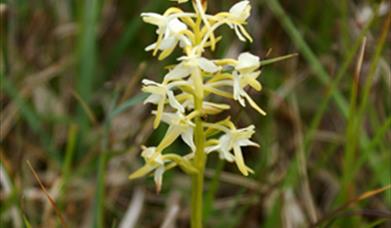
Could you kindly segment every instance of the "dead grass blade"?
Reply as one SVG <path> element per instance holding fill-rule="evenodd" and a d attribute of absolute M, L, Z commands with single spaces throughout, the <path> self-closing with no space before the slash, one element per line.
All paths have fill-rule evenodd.
<path fill-rule="evenodd" d="M 79 103 L 93 125 L 95 125 L 97 124 L 97 120 L 92 110 L 79 94 L 76 91 L 72 90 L 72 94 Z"/>
<path fill-rule="evenodd" d="M 50 195 L 41 181 L 38 175 L 35 171 L 30 162 L 28 160 L 26 161 L 34 177 L 37 181 L 39 184 L 41 189 L 45 195 L 48 199 L 51 205 L 55 211 L 63 227 L 66 228 L 68 227 L 65 222 L 65 220 L 61 212 L 57 206 L 55 201 Z"/>
<path fill-rule="evenodd" d="M 371 197 L 384 192 L 390 189 L 391 189 L 391 184 L 384 187 L 370 191 L 364 193 L 348 201 L 344 204 L 335 210 L 329 213 L 325 216 L 319 220 L 314 224 L 310 227 L 319 227 L 320 225 L 321 224 L 335 217 L 346 209 L 354 204 Z"/>

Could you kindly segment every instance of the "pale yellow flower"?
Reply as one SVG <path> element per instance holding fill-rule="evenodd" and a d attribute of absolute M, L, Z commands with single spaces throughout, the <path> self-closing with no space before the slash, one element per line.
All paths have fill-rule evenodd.
<path fill-rule="evenodd" d="M 188 76 L 193 72 L 195 68 L 200 68 L 204 71 L 208 73 L 214 73 L 220 70 L 220 69 L 214 62 L 203 57 L 193 55 L 191 56 L 183 56 L 177 59 L 182 62 L 180 63 L 173 68 L 165 77 L 165 79 L 170 80 L 180 79 L 184 78 Z"/>
<path fill-rule="evenodd" d="M 233 28 L 236 34 L 241 41 L 245 42 L 247 38 L 250 42 L 252 42 L 252 38 L 251 37 L 248 33 L 243 26 L 243 24 L 246 24 L 246 21 L 250 15 L 251 8 L 250 3 L 248 0 L 244 0 L 246 1 L 241 1 L 237 3 L 231 7 L 228 13 L 220 14 L 224 16 L 223 18 L 230 27 Z"/>
<path fill-rule="evenodd" d="M 156 184 L 157 191 L 160 191 L 162 183 L 163 175 L 163 174 L 165 170 L 164 164 L 165 162 L 163 157 L 161 154 L 161 152 L 156 150 L 156 147 L 147 147 L 143 146 L 142 148 L 143 150 L 141 154 L 141 155 L 144 159 L 146 163 L 143 167 L 139 169 L 135 172 L 130 175 L 128 179 L 133 179 L 138 178 L 142 176 L 144 176 L 153 171 L 154 171 L 154 180 Z"/>
<path fill-rule="evenodd" d="M 162 150 L 169 146 L 173 142 L 180 136 L 185 143 L 190 147 L 192 151 L 195 151 L 195 146 L 193 136 L 193 129 L 196 125 L 191 121 L 192 115 L 186 116 L 182 113 L 178 111 L 174 113 L 163 113 L 161 118 L 163 122 L 167 123 L 169 127 L 163 139 L 158 147 L 161 151 Z"/>
<path fill-rule="evenodd" d="M 179 43 L 181 47 L 191 46 L 191 42 L 189 38 L 184 34 L 188 29 L 186 24 L 181 21 L 176 17 L 170 15 L 166 16 L 154 13 L 144 13 L 140 16 L 142 16 L 144 21 L 151 24 L 158 26 L 156 32 L 158 35 L 158 40 L 154 43 L 148 46 L 145 50 L 148 51 L 154 50 L 154 54 L 156 54 L 157 50 L 163 51 L 159 58 L 162 59 L 170 55 L 177 45 Z"/>
<path fill-rule="evenodd" d="M 238 168 L 242 173 L 242 174 L 246 176 L 250 173 L 253 173 L 252 169 L 245 165 L 242 153 L 241 147 L 252 146 L 258 147 L 259 145 L 254 142 L 250 140 L 251 136 L 255 133 L 255 128 L 252 124 L 251 126 L 245 128 L 239 129 L 230 129 L 222 127 L 225 132 L 218 140 L 217 144 L 213 146 L 206 148 L 206 152 L 209 153 L 215 151 L 219 152 L 220 158 L 225 160 L 229 162 L 235 162 Z"/>
<path fill-rule="evenodd" d="M 148 147 L 142 146 L 142 151 L 141 155 L 145 161 L 145 165 L 130 175 L 128 179 L 135 179 L 147 175 L 153 171 L 154 181 L 156 185 L 156 192 L 160 192 L 163 180 L 163 175 L 166 169 L 165 164 L 171 162 L 173 162 L 181 167 L 184 171 L 189 173 L 189 174 L 198 172 L 189 162 L 187 157 L 191 157 L 192 156 L 183 157 L 183 158 L 175 154 L 162 154 L 159 148 L 153 147 Z"/>
<path fill-rule="evenodd" d="M 145 161 L 145 165 L 130 176 L 131 179 L 153 173 L 158 192 L 160 190 L 164 171 L 177 165 L 187 173 L 192 174 L 199 173 L 200 154 L 204 156 L 203 151 L 196 147 L 195 138 L 204 137 L 207 148 L 203 148 L 205 153 L 218 152 L 221 159 L 234 163 L 244 176 L 254 172 L 245 164 L 242 152 L 242 147 L 252 146 L 259 147 L 256 143 L 250 140 L 255 131 L 253 125 L 240 129 L 236 128 L 229 118 L 213 123 L 209 123 L 205 121 L 208 115 L 215 115 L 231 107 L 214 98 L 219 97 L 236 100 L 243 107 L 248 104 L 260 113 L 265 114 L 245 90 L 250 87 L 257 91 L 263 89 L 257 77 L 261 74 L 259 57 L 247 52 L 239 55 L 238 59 L 207 59 L 204 54 L 206 47 L 213 51 L 221 37 L 216 38 L 214 33 L 220 26 L 227 25 L 234 30 L 240 41 L 253 40 L 244 27 L 247 23 L 251 10 L 250 2 L 246 0 L 237 2 L 226 12 L 210 15 L 206 13 L 206 1 L 192 0 L 195 13 L 185 12 L 175 6 L 167 9 L 163 15 L 152 13 L 145 13 L 141 15 L 144 21 L 156 26 L 157 40 L 145 49 L 156 55 L 160 50 L 159 61 L 172 54 L 175 48 L 180 47 L 183 52 L 182 56 L 177 58 L 178 62 L 175 66 L 169 67 L 169 72 L 165 74 L 161 83 L 145 79 L 143 91 L 150 94 L 144 103 L 151 103 L 157 106 L 153 113 L 156 117 L 154 123 L 155 129 L 161 121 L 169 126 L 163 138 L 156 147 L 143 147 L 142 156 Z M 187 155 L 181 156 L 174 153 L 165 153 L 177 139 L 181 139 L 191 149 Z M 178 3 L 190 2 L 187 0 L 172 0 Z M 222 134 L 218 139 L 214 138 L 218 134 Z"/>
<path fill-rule="evenodd" d="M 172 90 L 176 85 L 186 84 L 186 82 L 181 82 L 183 83 L 178 82 L 168 83 L 164 82 L 162 83 L 158 83 L 144 78 L 143 82 L 144 86 L 143 91 L 151 94 L 147 98 L 143 103 L 151 103 L 157 105 L 156 118 L 154 124 L 155 129 L 159 125 L 161 118 L 162 112 L 163 114 L 165 104 L 167 100 L 171 107 L 179 111 L 184 112 L 184 107 L 179 103 L 175 97 L 174 93 Z"/>
<path fill-rule="evenodd" d="M 262 88 L 261 84 L 257 80 L 261 72 L 257 71 L 260 66 L 260 62 L 259 57 L 253 55 L 249 53 L 243 53 L 238 57 L 238 62 L 233 73 L 233 98 L 239 102 L 245 108 L 245 98 L 249 102 L 250 106 L 263 115 L 267 115 L 252 99 L 247 93 L 244 89 L 249 86 L 259 92 Z"/>

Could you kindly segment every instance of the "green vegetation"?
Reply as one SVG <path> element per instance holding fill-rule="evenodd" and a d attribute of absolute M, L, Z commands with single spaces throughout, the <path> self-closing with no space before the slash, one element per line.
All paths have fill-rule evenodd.
<path fill-rule="evenodd" d="M 70 1 L 60 0 L 54 1 L 0 0 L 1 89 L 0 144 L 1 163 L 0 200 L 1 224 L 5 227 L 119 227 L 123 225 L 139 227 L 156 227 L 162 224 L 175 224 L 179 227 L 189 227 L 191 179 L 176 169 L 165 173 L 162 191 L 156 194 L 152 177 L 129 182 L 127 176 L 144 164 L 139 155 L 141 145 L 154 145 L 164 134 L 167 126 L 161 126 L 152 134 L 153 117 L 150 113 L 151 106 L 141 104 L 146 97 L 141 91 L 141 79 L 148 78 L 159 82 L 166 69 L 143 49 L 155 40 L 154 28 L 143 23 L 139 15 L 143 12 L 162 12 L 175 2 L 163 0 L 104 1 L 100 0 Z M 268 114 L 264 118 L 249 107 L 243 110 L 235 104 L 220 117 L 231 115 L 236 124 L 241 127 L 253 124 L 258 128 L 252 140 L 260 144 L 261 148 L 249 147 L 243 151 L 247 163 L 256 173 L 247 177 L 241 176 L 234 164 L 222 162 L 215 154 L 209 156 L 205 171 L 204 213 L 205 227 L 357 227 L 391 227 L 391 35 L 391 5 L 385 1 L 360 0 L 356 1 L 312 1 L 252 0 L 253 12 L 247 28 L 255 41 L 251 44 L 237 42 L 232 31 L 223 29 L 216 32 L 226 34 L 217 49 L 218 56 L 235 55 L 243 51 L 250 51 L 265 60 L 260 79 L 264 88 L 254 99 Z M 235 1 L 209 1 L 209 11 L 216 12 L 228 9 Z M 271 64 L 266 60 L 296 52 L 296 57 Z M 185 144 L 179 140 L 168 149 L 187 154 Z M 179 52 L 174 54 L 164 62 L 173 64 Z"/>

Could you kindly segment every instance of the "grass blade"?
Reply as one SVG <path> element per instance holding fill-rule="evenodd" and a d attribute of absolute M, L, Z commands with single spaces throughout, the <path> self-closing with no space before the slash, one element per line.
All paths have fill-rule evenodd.
<path fill-rule="evenodd" d="M 140 103 L 148 97 L 148 94 L 142 93 L 139 94 L 127 100 L 122 104 L 118 107 L 114 109 L 112 113 L 110 115 L 111 118 L 113 118 L 133 106 Z"/>
<path fill-rule="evenodd" d="M 81 31 L 79 39 L 79 75 L 77 83 L 77 92 L 80 96 L 81 100 L 85 101 L 87 105 L 91 100 L 94 82 L 97 70 L 96 71 L 97 66 L 96 62 L 98 57 L 97 44 L 97 32 L 98 26 L 97 21 L 100 9 L 99 8 L 100 5 L 99 0 L 84 0 L 82 19 L 81 24 Z M 83 137 L 87 134 L 89 127 L 88 117 L 83 110 L 83 106 L 81 103 L 78 108 L 78 113 L 77 118 L 80 129 L 80 133 L 79 137 L 81 144 L 83 148 Z M 81 147 L 80 151 L 83 151 Z"/>
<path fill-rule="evenodd" d="M 303 37 L 299 31 L 295 26 L 280 4 L 278 0 L 269 0 L 265 2 L 284 28 L 303 56 L 309 64 L 321 83 L 326 86 L 330 85 L 330 77 L 312 50 L 309 46 L 305 41 Z M 332 91 L 332 95 L 338 107 L 344 116 L 347 117 L 348 113 L 347 102 L 340 92 L 337 90 Z"/>

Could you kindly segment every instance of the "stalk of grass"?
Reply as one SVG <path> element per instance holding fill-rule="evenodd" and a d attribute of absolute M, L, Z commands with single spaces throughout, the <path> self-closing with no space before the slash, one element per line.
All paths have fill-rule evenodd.
<path fill-rule="evenodd" d="M 359 119 L 359 122 L 362 122 L 363 117 L 366 109 L 368 105 L 369 96 L 371 91 L 373 79 L 374 79 L 375 73 L 379 65 L 379 62 L 388 36 L 390 32 L 391 17 L 391 13 L 388 13 L 388 15 L 385 21 L 383 26 L 382 31 L 377 44 L 375 48 L 375 52 L 372 60 L 370 66 L 370 68 L 365 80 L 364 85 L 362 97 L 362 100 L 359 106 L 357 118 Z"/>
<path fill-rule="evenodd" d="M 346 191 L 351 178 L 350 176 L 353 164 L 355 161 L 357 145 L 357 126 L 356 122 L 357 120 L 356 115 L 358 90 L 359 88 L 359 79 L 361 71 L 362 64 L 363 62 L 366 43 L 366 39 L 364 39 L 362 43 L 361 51 L 360 52 L 357 63 L 356 70 L 354 77 L 352 81 L 351 95 L 349 112 L 349 116 L 346 129 L 346 143 L 344 156 L 343 163 L 343 170 L 342 185 L 345 192 L 342 194 L 345 195 L 344 199 L 346 199 L 348 192 Z"/>
<path fill-rule="evenodd" d="M 43 184 L 38 175 L 29 161 L 27 159 L 27 164 L 32 173 L 34 178 L 35 178 L 39 185 L 42 191 L 47 198 L 50 204 L 54 210 L 60 223 L 63 226 L 61 227 L 67 228 L 68 226 L 63 215 L 61 211 L 58 207 L 55 201 L 51 196 Z"/>
<path fill-rule="evenodd" d="M 386 186 L 372 190 L 363 193 L 347 201 L 339 207 L 331 212 L 330 212 L 324 216 L 320 219 L 314 224 L 310 227 L 318 227 L 323 223 L 327 221 L 329 221 L 339 215 L 348 208 L 357 203 L 379 194 L 383 193 L 390 190 L 391 188 L 391 184 Z"/>
<path fill-rule="evenodd" d="M 282 199 L 283 198 L 280 193 L 280 196 L 282 197 L 278 197 L 276 201 L 272 207 L 270 215 L 267 216 L 267 220 L 266 218 L 264 224 L 262 224 L 262 227 L 268 228 L 283 227 L 282 225 L 281 218 L 282 204 L 283 206 Z"/>
<path fill-rule="evenodd" d="M 109 152 L 110 148 L 109 142 L 111 123 L 112 119 L 117 115 L 129 108 L 141 102 L 144 98 L 146 94 L 140 94 L 128 100 L 122 105 L 116 108 L 115 106 L 119 96 L 119 92 L 115 92 L 112 99 L 108 110 L 106 114 L 106 118 L 104 122 L 104 126 L 102 138 L 101 151 L 98 162 L 97 173 L 96 193 L 95 195 L 94 210 L 93 219 L 94 223 L 94 227 L 102 228 L 105 227 L 104 201 L 105 195 L 105 186 L 106 168 L 109 157 Z"/>
<path fill-rule="evenodd" d="M 381 125 L 381 127 L 377 128 L 370 142 L 367 146 L 368 147 L 366 150 L 370 151 L 374 149 L 381 141 L 382 139 L 386 134 L 391 127 L 391 116 L 389 116 L 384 123 L 384 124 Z"/>
<path fill-rule="evenodd" d="M 366 45 L 366 39 L 363 39 L 361 50 L 358 57 L 355 73 L 352 81 L 351 90 L 349 112 L 349 116 L 347 120 L 347 125 L 345 135 L 345 148 L 343 157 L 341 185 L 342 185 L 342 190 L 340 196 L 343 202 L 344 200 L 349 198 L 349 195 L 355 192 L 355 188 L 354 184 L 350 180 L 354 177 L 352 170 L 358 154 L 357 147 L 358 138 L 361 137 L 357 133 L 359 129 L 356 123 L 358 119 L 357 119 L 356 115 L 357 105 L 358 92 L 359 88 L 359 79 L 364 58 L 365 49 Z M 341 221 L 341 226 L 353 226 L 359 224 L 358 218 L 347 217 Z"/>
<path fill-rule="evenodd" d="M 24 214 L 23 216 L 23 221 L 26 228 L 32 228 L 32 227 L 29 220 L 28 219 Z"/>
<path fill-rule="evenodd" d="M 114 108 L 118 98 L 119 94 L 118 92 L 115 92 L 113 98 L 111 102 L 108 110 L 106 114 L 106 118 L 104 122 L 103 129 L 102 141 L 101 146 L 101 150 L 98 161 L 97 172 L 97 182 L 94 206 L 94 216 L 93 214 L 94 227 L 101 228 L 105 228 L 105 216 L 104 212 L 105 194 L 105 188 L 106 166 L 109 156 L 109 142 L 111 122 L 111 113 Z"/>
<path fill-rule="evenodd" d="M 378 42 L 375 49 L 375 52 L 370 65 L 370 69 L 366 78 L 362 95 L 362 101 L 357 108 L 357 103 L 358 81 L 359 79 L 357 75 L 353 84 L 351 105 L 350 109 L 351 113 L 348 124 L 347 139 L 344 162 L 343 181 L 343 187 L 346 195 L 348 184 L 355 175 L 351 172 L 354 168 L 354 161 L 356 146 L 358 140 L 360 128 L 364 123 L 364 113 L 366 109 L 368 103 L 370 92 L 372 86 L 373 80 L 380 58 L 386 39 L 388 33 L 389 35 L 389 29 L 391 21 L 391 14 L 389 14 L 385 22 Z M 364 151 L 361 153 L 369 153 L 368 151 Z M 378 167 L 370 167 L 376 170 Z M 347 199 L 344 196 L 343 199 Z"/>
<path fill-rule="evenodd" d="M 371 17 L 373 18 L 368 22 L 364 28 L 360 33 L 357 39 L 352 46 L 347 50 L 349 50 L 344 58 L 344 60 L 340 68 L 337 72 L 335 78 L 328 89 L 326 94 L 324 98 L 321 102 L 315 114 L 313 119 L 312 119 L 306 134 L 304 138 L 305 151 L 309 151 L 311 146 L 312 140 L 315 132 L 318 128 L 322 118 L 324 115 L 327 109 L 333 92 L 331 91 L 337 90 L 339 84 L 343 77 L 346 73 L 358 49 L 359 49 L 363 39 L 367 34 L 370 28 L 373 24 L 375 17 Z"/>
<path fill-rule="evenodd" d="M 71 173 L 71 170 L 72 162 L 74 158 L 75 151 L 77 138 L 77 134 L 78 128 L 76 124 L 72 123 L 69 127 L 67 139 L 67 143 L 66 147 L 65 154 L 64 162 L 62 168 L 62 187 L 60 203 L 60 208 L 62 208 L 64 201 L 64 196 L 67 191 L 67 188 Z"/>
<path fill-rule="evenodd" d="M 341 36 L 343 47 L 346 51 L 347 49 L 350 41 L 349 36 L 349 0 L 344 0 L 339 2 L 340 9 L 341 13 L 340 23 L 341 27 Z"/>
<path fill-rule="evenodd" d="M 318 78 L 322 83 L 326 85 L 330 85 L 330 77 L 324 69 L 313 52 L 307 44 L 298 30 L 295 26 L 292 21 L 282 8 L 278 0 L 264 1 L 269 7 L 271 11 L 275 14 L 277 18 L 290 36 L 292 40 L 299 49 L 304 58 L 305 58 L 315 72 Z M 348 57 L 343 65 L 337 75 L 337 79 L 335 84 L 331 83 L 331 88 L 329 91 L 330 96 L 335 100 L 338 107 L 345 118 L 349 117 L 348 116 L 348 105 L 346 101 L 340 93 L 336 88 L 337 84 L 345 73 L 348 67 L 354 52 L 352 50 L 348 55 Z M 322 116 L 327 107 L 328 101 L 328 97 L 321 106 L 321 110 L 312 122 L 311 128 L 312 134 L 316 128 L 315 126 L 319 125 Z M 361 35 L 362 36 L 368 32 L 369 28 L 377 14 L 378 7 L 376 7 L 374 16 L 362 32 Z M 363 135 L 363 140 L 360 141 L 360 145 L 364 147 L 368 140 L 367 135 Z M 304 142 L 307 146 L 311 137 L 310 137 L 307 136 Z M 356 46 L 353 50 L 359 47 L 356 42 Z M 361 133 L 365 134 L 365 132 Z"/>
<path fill-rule="evenodd" d="M 111 115 L 110 117 L 111 119 L 122 113 L 135 105 L 140 103 L 145 100 L 148 96 L 149 95 L 145 93 L 141 93 L 125 101 L 113 110 L 110 115 Z"/>
<path fill-rule="evenodd" d="M 374 150 L 381 144 L 382 140 L 387 141 L 387 139 L 383 139 L 388 132 L 391 127 L 391 117 L 388 117 L 380 127 L 376 128 L 374 135 L 369 142 L 365 151 L 369 151 L 367 153 L 363 153 L 357 161 L 354 166 L 352 173 L 358 173 L 361 167 L 369 162 L 369 164 L 375 172 L 375 177 L 373 181 L 371 181 L 376 183 L 369 183 L 372 185 L 377 185 L 380 183 L 383 185 L 391 184 L 390 174 L 389 169 L 391 166 L 391 156 L 389 152 L 389 147 L 385 147 L 384 149 L 380 148 L 378 150 Z M 386 203 L 391 206 L 391 192 L 387 191 Z M 384 153 L 379 154 L 371 153 L 371 151 L 378 151 Z"/>
<path fill-rule="evenodd" d="M 88 105 L 86 101 L 84 100 L 83 99 L 76 91 L 72 91 L 72 94 L 78 102 L 81 108 L 85 114 L 88 118 L 86 119 L 89 120 L 92 124 L 96 124 L 97 122 L 96 118 L 93 111 L 92 110 Z"/>
<path fill-rule="evenodd" d="M 322 84 L 329 86 L 330 84 L 330 77 L 312 50 L 309 46 L 305 41 L 300 32 L 296 27 L 290 18 L 286 13 L 280 4 L 278 0 L 267 0 L 269 1 L 264 1 L 279 21 L 301 53 L 306 60 L 309 64 L 317 77 Z M 332 96 L 343 115 L 347 118 L 348 111 L 347 107 L 348 107 L 346 100 L 338 90 L 332 90 Z"/>
<path fill-rule="evenodd" d="M 94 85 L 94 80 L 97 70 L 96 71 L 97 66 L 96 62 L 98 54 L 97 47 L 97 31 L 98 25 L 97 21 L 99 14 L 100 9 L 99 7 L 100 5 L 99 0 L 85 0 L 83 6 L 81 26 L 81 31 L 79 39 L 79 76 L 77 82 L 77 91 L 81 99 L 85 101 L 87 104 L 90 102 Z M 79 106 L 77 118 L 80 129 L 80 133 L 79 138 L 81 143 L 83 140 L 83 136 L 88 133 L 89 125 L 88 118 L 86 114 L 83 110 L 83 106 Z"/>

